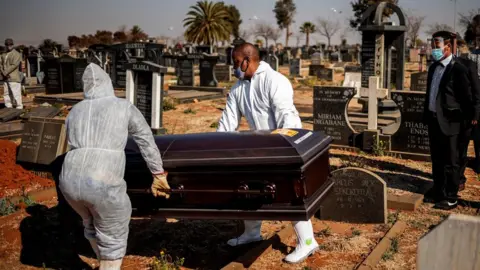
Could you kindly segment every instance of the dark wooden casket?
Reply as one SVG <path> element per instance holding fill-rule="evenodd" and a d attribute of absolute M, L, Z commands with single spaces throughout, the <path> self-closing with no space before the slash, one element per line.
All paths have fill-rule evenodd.
<path fill-rule="evenodd" d="M 330 190 L 333 184 L 329 177 L 330 171 L 328 150 L 332 139 L 323 133 L 299 129 L 287 130 L 189 134 L 156 136 L 155 141 L 161 152 L 165 170 L 168 172 L 168 181 L 171 188 L 169 199 L 153 197 L 150 192 L 152 177 L 133 139 L 129 138 L 126 149 L 126 164 L 125 179 L 127 183 L 127 192 L 131 198 L 134 216 L 153 215 L 175 218 L 210 219 L 251 219 L 274 220 L 308 220 L 319 208 L 322 200 Z"/>

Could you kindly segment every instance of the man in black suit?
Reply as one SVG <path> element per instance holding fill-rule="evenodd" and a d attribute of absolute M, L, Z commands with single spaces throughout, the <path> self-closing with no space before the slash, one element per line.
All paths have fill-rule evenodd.
<path fill-rule="evenodd" d="M 457 61 L 465 66 L 468 70 L 468 77 L 471 84 L 472 89 L 473 93 L 480 93 L 480 77 L 476 62 L 472 61 L 470 56 L 471 54 L 469 49 L 465 41 L 459 40 L 457 43 L 459 50 Z M 474 142 L 475 154 L 475 162 L 474 169 L 477 173 L 479 170 L 478 165 L 479 163 L 480 143 L 479 139 L 480 133 L 478 129 L 479 128 L 478 124 L 472 127 L 470 141 L 472 138 Z M 468 161 L 467 153 L 468 151 L 468 145 L 466 146 L 464 155 L 465 159 L 461 174 L 461 180 L 459 188 L 459 192 L 465 189 L 466 178 L 464 174 Z"/>
<path fill-rule="evenodd" d="M 468 69 L 454 58 L 452 53 L 456 35 L 446 31 L 441 31 L 433 34 L 432 45 L 432 57 L 435 61 L 429 68 L 426 97 L 424 111 L 424 119 L 429 128 L 429 135 L 434 185 L 425 195 L 426 201 L 435 202 L 435 208 L 447 210 L 455 208 L 458 203 L 458 191 L 461 179 L 462 167 L 465 159 L 464 150 L 468 145 L 471 127 L 475 124 L 480 115 L 480 93 L 473 93 L 468 76 Z"/>

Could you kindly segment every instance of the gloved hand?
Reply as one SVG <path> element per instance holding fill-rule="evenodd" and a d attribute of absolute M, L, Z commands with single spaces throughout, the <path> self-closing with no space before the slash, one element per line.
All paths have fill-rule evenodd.
<path fill-rule="evenodd" d="M 166 172 L 163 174 L 153 175 L 153 182 L 151 188 L 152 193 L 154 197 L 162 196 L 166 198 L 167 200 L 170 196 L 170 195 L 160 190 L 169 189 L 171 188 L 168 184 L 167 179 L 167 174 Z"/>

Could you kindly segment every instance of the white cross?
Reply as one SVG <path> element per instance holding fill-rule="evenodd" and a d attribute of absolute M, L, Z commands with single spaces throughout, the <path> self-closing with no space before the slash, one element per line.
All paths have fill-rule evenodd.
<path fill-rule="evenodd" d="M 378 106 L 378 99 L 383 99 L 387 98 L 388 94 L 388 89 L 383 88 L 379 88 L 379 77 L 375 76 L 371 76 L 369 79 L 369 88 L 361 88 L 360 93 L 361 97 L 368 97 L 368 130 L 376 130 L 378 126 L 378 118 L 377 120 L 378 114 L 377 108 Z"/>

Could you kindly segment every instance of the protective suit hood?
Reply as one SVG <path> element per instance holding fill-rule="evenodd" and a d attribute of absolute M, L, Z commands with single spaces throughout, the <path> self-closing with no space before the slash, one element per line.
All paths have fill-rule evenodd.
<path fill-rule="evenodd" d="M 108 74 L 99 66 L 91 62 L 86 68 L 82 77 L 83 83 L 84 95 L 85 99 L 95 99 L 112 96 L 115 96 L 113 86 L 110 78 Z"/>
<path fill-rule="evenodd" d="M 263 61 L 260 61 L 259 67 L 257 69 L 254 74 L 255 75 L 253 76 L 258 75 L 265 72 L 269 69 L 271 69 L 271 66 L 267 63 Z"/>

